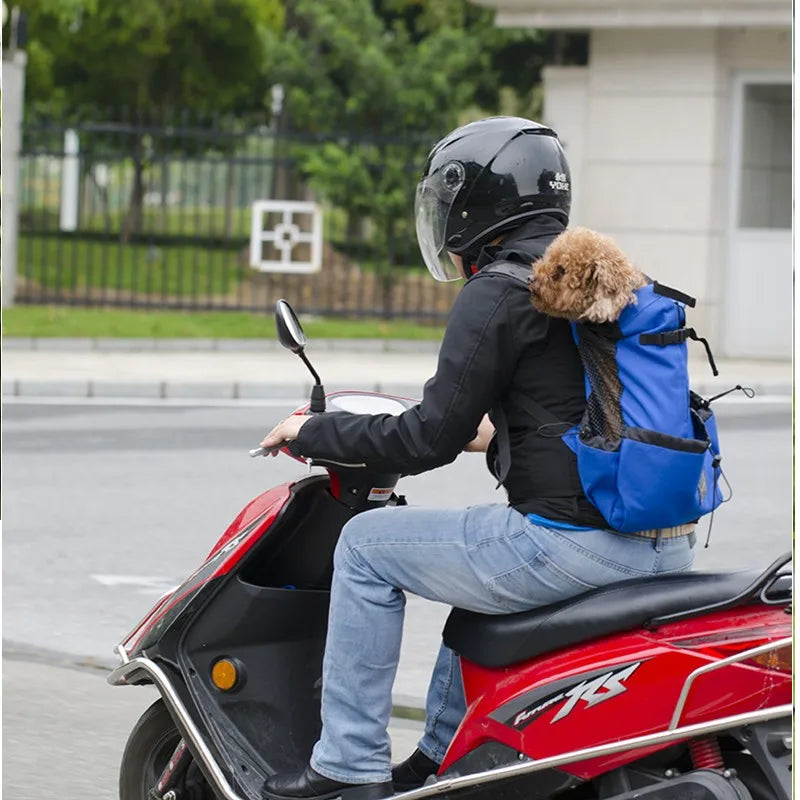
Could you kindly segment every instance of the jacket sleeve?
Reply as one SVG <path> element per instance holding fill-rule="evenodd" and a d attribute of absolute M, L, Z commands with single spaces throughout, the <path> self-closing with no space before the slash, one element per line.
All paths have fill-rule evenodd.
<path fill-rule="evenodd" d="M 382 470 L 412 475 L 452 462 L 475 435 L 481 419 L 508 385 L 519 357 L 519 346 L 509 311 L 508 295 L 521 290 L 503 277 L 491 275 L 468 281 L 454 302 L 440 350 L 436 373 L 425 385 L 421 402 L 398 416 L 386 414 L 370 415 L 342 413 L 316 415 L 301 428 L 298 438 L 290 445 L 291 453 L 305 457 L 363 463 Z M 527 313 L 533 311 L 527 303 Z"/>

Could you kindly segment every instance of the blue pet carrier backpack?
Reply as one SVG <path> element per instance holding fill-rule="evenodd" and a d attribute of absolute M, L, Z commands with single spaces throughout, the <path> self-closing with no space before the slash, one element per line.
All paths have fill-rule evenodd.
<path fill-rule="evenodd" d="M 578 471 L 584 493 L 615 531 L 630 532 L 671 527 L 691 522 L 714 510 L 722 502 L 720 452 L 717 429 L 710 403 L 689 389 L 687 338 L 703 342 L 714 375 L 718 374 L 708 343 L 685 325 L 685 305 L 694 306 L 695 299 L 652 281 L 635 292 L 637 302 L 629 304 L 614 323 L 572 322 L 572 330 L 586 374 L 587 408 L 579 425 L 568 426 L 528 396 L 515 398 L 539 424 L 542 435 L 559 435 L 576 454 Z M 497 264 L 489 268 L 528 282 L 519 265 Z"/>
<path fill-rule="evenodd" d="M 586 375 L 587 408 L 581 423 L 567 432 L 562 439 L 576 453 L 580 479 L 587 498 L 595 505 L 613 529 L 625 532 L 670 527 L 690 522 L 714 510 L 722 501 L 720 486 L 720 450 L 715 420 L 709 404 L 689 389 L 686 339 L 702 340 L 716 375 L 708 344 L 686 326 L 684 304 L 694 306 L 693 299 L 653 282 L 635 292 L 638 302 L 625 307 L 617 322 L 598 325 L 573 322 L 573 330 Z"/>

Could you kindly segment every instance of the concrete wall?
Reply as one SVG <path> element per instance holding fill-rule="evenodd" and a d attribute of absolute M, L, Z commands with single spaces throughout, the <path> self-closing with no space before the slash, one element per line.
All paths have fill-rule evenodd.
<path fill-rule="evenodd" d="M 589 145 L 586 156 L 587 203 L 586 222 L 617 238 L 635 262 L 652 275 L 699 298 L 698 306 L 692 316 L 693 323 L 705 331 L 711 305 L 706 295 L 705 270 L 711 256 L 710 225 L 716 151 L 714 115 L 717 89 L 716 38 L 715 30 L 658 30 L 601 30 L 592 33 L 590 61 Z"/>
<path fill-rule="evenodd" d="M 587 195 L 584 173 L 588 105 L 588 84 L 589 72 L 588 68 L 571 66 L 567 67 L 545 67 L 543 74 L 544 96 L 543 123 L 553 127 L 557 133 L 567 156 L 570 167 L 572 187 L 572 202 L 571 217 L 578 225 L 583 216 L 584 199 Z"/>
<path fill-rule="evenodd" d="M 732 186 L 730 168 L 733 82 L 739 70 L 775 71 L 790 76 L 791 59 L 789 31 L 702 28 L 600 29 L 592 31 L 589 64 L 586 68 L 548 68 L 545 72 L 545 118 L 566 141 L 577 199 L 572 222 L 598 228 L 615 237 L 638 265 L 657 278 L 698 297 L 698 306 L 691 314 L 691 324 L 718 341 L 725 283 Z"/>
<path fill-rule="evenodd" d="M 732 27 L 748 28 L 769 26 L 790 28 L 792 20 L 792 4 L 785 0 L 472 0 L 478 4 L 497 9 L 496 24 L 502 27 L 521 27 L 563 30 L 572 29 L 583 30 L 607 28 L 645 29 L 664 28 L 682 28 L 686 29 Z"/>

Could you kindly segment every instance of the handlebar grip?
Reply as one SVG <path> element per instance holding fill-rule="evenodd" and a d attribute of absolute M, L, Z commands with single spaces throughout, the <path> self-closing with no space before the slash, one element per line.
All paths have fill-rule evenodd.
<path fill-rule="evenodd" d="M 259 447 L 255 449 L 251 449 L 249 452 L 250 457 L 266 456 L 281 449 L 282 445 L 270 447 L 269 448 Z"/>

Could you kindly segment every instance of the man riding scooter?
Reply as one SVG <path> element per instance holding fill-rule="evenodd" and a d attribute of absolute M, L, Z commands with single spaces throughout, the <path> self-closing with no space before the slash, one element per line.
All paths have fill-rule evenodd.
<path fill-rule="evenodd" d="M 533 311 L 525 285 L 492 265 L 507 263 L 529 266 L 566 227 L 569 219 L 571 186 L 566 158 L 553 130 L 520 118 L 496 117 L 468 124 L 452 132 L 433 148 L 417 190 L 416 214 L 417 238 L 427 267 L 437 280 L 466 280 L 453 307 L 441 347 L 436 374 L 425 386 L 421 403 L 397 416 L 340 413 L 286 418 L 263 439 L 264 448 L 286 443 L 295 456 L 379 465 L 383 471 L 414 475 L 452 462 L 461 451 L 486 451 L 489 467 L 507 491 L 508 503 L 453 509 L 387 507 L 359 514 L 345 525 L 336 549 L 322 688 L 322 732 L 304 772 L 270 777 L 263 790 L 266 798 L 329 798 L 372 800 L 421 785 L 438 767 L 465 711 L 458 657 L 442 645 L 427 696 L 425 733 L 409 760 L 391 769 L 388 730 L 392 689 L 399 656 L 406 590 L 432 600 L 488 615 L 531 610 L 619 580 L 690 569 L 695 535 L 692 525 L 622 534 L 612 530 L 582 489 L 574 454 L 558 435 L 551 435 L 514 400 L 521 395 L 530 397 L 563 423 L 578 424 L 586 408 L 584 372 L 569 322 Z"/>

